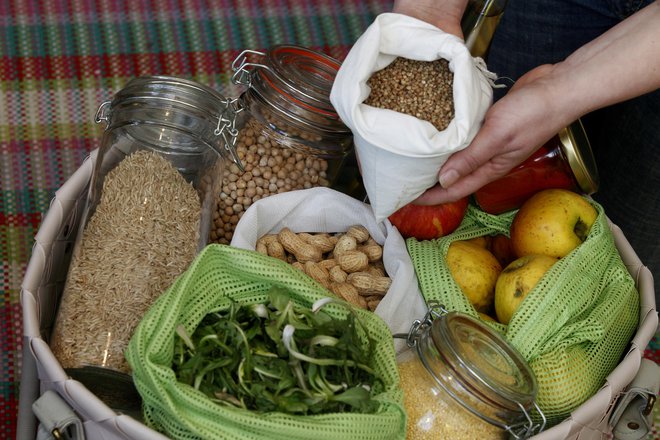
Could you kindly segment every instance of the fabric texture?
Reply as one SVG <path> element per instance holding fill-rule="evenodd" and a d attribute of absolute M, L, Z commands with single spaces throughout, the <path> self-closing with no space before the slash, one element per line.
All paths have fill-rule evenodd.
<path fill-rule="evenodd" d="M 412 201 L 437 182 L 438 170 L 451 154 L 466 147 L 480 128 L 484 116 L 492 101 L 492 88 L 488 76 L 477 59 L 472 57 L 462 40 L 423 21 L 401 14 L 388 13 L 378 16 L 351 49 L 338 73 L 332 89 L 331 100 L 341 118 L 353 131 L 356 154 L 360 160 L 363 181 L 377 221 L 382 221 L 397 210 Z M 407 114 L 363 104 L 371 89 L 368 82 L 374 73 L 389 66 L 398 57 L 427 62 L 446 59 L 453 76 L 452 96 L 454 113 L 453 118 L 443 130 L 438 130 L 432 123 Z"/>
<path fill-rule="evenodd" d="M 231 245 L 240 248 L 254 250 L 258 239 L 267 234 L 279 232 L 283 227 L 288 227 L 295 232 L 309 231 L 333 233 L 344 232 L 351 226 L 358 225 L 365 226 L 374 240 L 383 246 L 383 262 L 386 272 L 393 282 L 375 311 L 387 324 L 393 334 L 408 332 L 412 322 L 425 315 L 427 308 L 420 292 L 411 259 L 407 251 L 405 240 L 393 225 L 387 220 L 377 223 L 371 206 L 340 192 L 327 188 L 313 188 L 306 190 L 284 193 L 267 197 L 256 202 L 244 213 L 236 228 Z M 398 353 L 407 346 L 402 339 L 395 339 L 395 347 Z"/>

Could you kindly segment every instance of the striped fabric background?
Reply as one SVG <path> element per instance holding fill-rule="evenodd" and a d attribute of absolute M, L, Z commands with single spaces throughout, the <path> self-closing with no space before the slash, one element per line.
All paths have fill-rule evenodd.
<path fill-rule="evenodd" d="M 34 235 L 54 193 L 78 167 L 90 150 L 96 148 L 102 128 L 92 122 L 99 104 L 108 99 L 130 79 L 141 75 L 162 74 L 186 77 L 214 87 L 231 97 L 239 93 L 228 82 L 231 62 L 242 49 L 262 50 L 279 43 L 300 44 L 326 53 L 341 60 L 355 41 L 377 14 L 391 9 L 391 0 L 250 0 L 240 1 L 218 0 L 0 0 L 0 237 L 2 306 L 0 310 L 0 341 L 2 352 L 0 367 L 0 439 L 13 439 L 16 435 L 16 419 L 21 362 L 22 324 L 19 296 L 22 279 L 30 254 Z"/>

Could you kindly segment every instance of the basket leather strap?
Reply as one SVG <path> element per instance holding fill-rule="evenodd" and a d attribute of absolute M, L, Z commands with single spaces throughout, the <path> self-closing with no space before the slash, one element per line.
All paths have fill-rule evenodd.
<path fill-rule="evenodd" d="M 71 408 L 55 391 L 47 391 L 33 403 L 32 410 L 40 422 L 39 429 L 37 435 L 37 440 L 85 440 L 85 436 L 82 421 Z"/>
<path fill-rule="evenodd" d="M 610 424 L 613 428 L 614 440 L 640 440 L 646 437 L 652 428 L 653 406 L 660 388 L 660 366 L 648 359 L 642 359 L 639 371 L 630 385 L 620 396 L 610 419 Z"/>

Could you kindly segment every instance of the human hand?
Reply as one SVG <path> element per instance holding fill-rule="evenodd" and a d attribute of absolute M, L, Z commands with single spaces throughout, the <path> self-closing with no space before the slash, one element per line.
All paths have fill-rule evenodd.
<path fill-rule="evenodd" d="M 467 0 L 446 0 L 442 1 L 432 0 L 395 0 L 393 7 L 392 12 L 403 14 L 413 17 L 431 24 L 439 28 L 445 32 L 455 35 L 462 39 L 463 35 L 461 27 L 461 20 L 467 4 Z"/>
<path fill-rule="evenodd" d="M 503 176 L 515 166 L 523 161 L 560 130 L 580 116 L 569 109 L 563 108 L 561 96 L 553 87 L 553 77 L 554 65 L 544 65 L 536 68 L 521 77 L 507 94 L 492 106 L 486 114 L 483 125 L 468 147 L 451 155 L 439 171 L 439 184 L 428 190 L 413 202 L 427 205 L 451 202 L 472 194 L 486 184 Z"/>

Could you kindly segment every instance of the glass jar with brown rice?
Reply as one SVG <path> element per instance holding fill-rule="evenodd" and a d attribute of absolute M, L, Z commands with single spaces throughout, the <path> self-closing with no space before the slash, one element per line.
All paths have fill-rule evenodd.
<path fill-rule="evenodd" d="M 106 127 L 98 152 L 92 154 L 94 164 L 88 195 L 51 338 L 51 349 L 60 363 L 71 376 L 96 389 L 102 383 L 108 390 L 113 388 L 107 373 L 127 374 L 131 371 L 123 354 L 135 329 L 149 307 L 191 263 L 199 250 L 208 243 L 219 180 L 232 149 L 217 130 L 222 109 L 227 100 L 213 89 L 189 80 L 163 76 L 153 76 L 132 79 L 109 101 L 101 105 L 97 114 L 97 122 L 104 122 Z M 103 382 L 89 369 L 102 369 Z"/>
<path fill-rule="evenodd" d="M 340 62 L 326 55 L 300 46 L 277 45 L 264 52 L 245 50 L 237 57 L 232 66 L 235 72 L 232 79 L 234 83 L 246 86 L 245 91 L 233 103 L 223 130 L 232 133 L 236 152 L 242 164 L 232 164 L 224 171 L 211 238 L 215 242 L 227 244 L 231 242 L 234 230 L 244 211 L 259 199 L 278 193 L 321 186 L 332 187 L 339 177 L 347 157 L 353 150 L 352 134 L 340 119 L 330 101 L 329 96 Z"/>
<path fill-rule="evenodd" d="M 440 306 L 432 308 L 424 319 L 414 323 L 408 336 L 408 349 L 399 354 L 397 359 L 407 415 L 407 439 L 445 439 L 460 440 L 523 439 L 541 431 L 546 423 L 535 402 L 537 387 L 536 380 L 529 366 L 518 352 L 498 334 L 480 321 L 462 313 L 448 312 Z"/>

